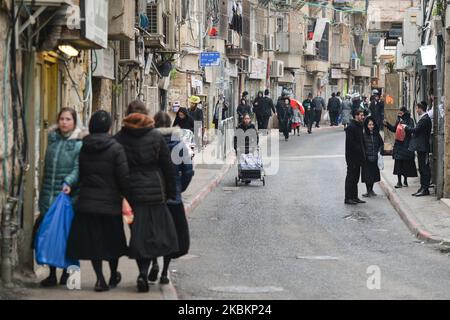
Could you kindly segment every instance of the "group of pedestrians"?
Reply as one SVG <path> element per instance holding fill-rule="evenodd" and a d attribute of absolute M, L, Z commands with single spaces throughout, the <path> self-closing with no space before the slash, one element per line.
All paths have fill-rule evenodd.
<path fill-rule="evenodd" d="M 40 215 L 35 225 L 35 234 L 53 202 L 61 191 L 71 196 L 75 212 L 67 244 L 67 258 L 73 260 L 90 260 L 96 275 L 95 291 L 106 291 L 115 287 L 120 283 L 122 277 L 118 267 L 120 258 L 124 256 L 135 259 L 138 267 L 137 288 L 139 292 L 149 292 L 149 281 L 156 281 L 159 269 L 155 258 L 164 257 L 164 264 L 160 279 L 161 284 L 169 284 L 168 267 L 171 259 L 185 255 L 189 249 L 189 230 L 181 195 L 187 188 L 193 176 L 192 163 L 184 160 L 174 163 L 170 153 L 173 148 L 188 153 L 188 146 L 182 141 L 179 125 L 191 116 L 183 112 L 173 128 L 170 116 L 162 111 L 153 117 L 149 115 L 144 103 L 138 100 L 129 103 L 122 129 L 115 136 L 111 135 L 112 117 L 107 111 L 96 111 L 89 120 L 89 133 L 82 134 L 82 130 L 77 127 L 77 113 L 71 108 L 62 109 L 57 118 L 58 124 L 49 132 L 42 188 L 39 201 Z M 45 287 L 52 287 L 58 284 L 55 266 L 50 266 L 50 275 L 40 283 Z M 130 225 L 131 237 L 128 244 L 125 236 L 123 214 L 132 212 L 133 220 Z M 111 272 L 109 282 L 105 279 L 102 266 L 103 261 L 108 261 Z M 64 269 L 59 284 L 65 285 L 69 276 Z"/>
<path fill-rule="evenodd" d="M 346 149 L 347 175 L 345 185 L 345 204 L 354 205 L 365 202 L 358 197 L 358 184 L 361 176 L 362 182 L 366 184 L 367 191 L 362 197 L 372 197 L 377 195 L 373 190 L 374 184 L 380 181 L 380 167 L 382 168 L 382 158 L 384 154 L 384 142 L 380 133 L 381 129 L 380 122 L 389 130 L 395 133 L 395 140 L 393 155 L 395 162 L 393 174 L 398 177 L 398 182 L 395 188 L 408 187 L 408 178 L 417 176 L 417 170 L 415 160 L 415 153 L 417 153 L 421 187 L 413 196 L 420 197 L 430 195 L 431 174 L 429 154 L 430 150 L 430 138 L 432 127 L 432 122 L 427 112 L 427 105 L 425 101 L 417 104 L 417 112 L 420 118 L 416 127 L 409 111 L 405 108 L 400 108 L 396 123 L 392 125 L 384 119 L 384 109 L 381 100 L 375 97 L 372 101 L 369 108 L 370 116 L 366 117 L 366 111 L 362 108 L 353 111 L 353 118 L 346 127 Z"/>

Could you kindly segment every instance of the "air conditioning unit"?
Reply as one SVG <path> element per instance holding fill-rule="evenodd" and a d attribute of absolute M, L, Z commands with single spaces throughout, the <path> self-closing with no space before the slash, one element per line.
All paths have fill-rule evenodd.
<path fill-rule="evenodd" d="M 250 56 L 248 59 L 242 60 L 241 59 L 242 63 L 242 72 L 248 73 L 252 73 L 250 72 L 251 68 L 251 63 L 250 58 L 251 60 Z"/>
<path fill-rule="evenodd" d="M 265 35 L 265 41 L 264 50 L 267 51 L 274 51 L 274 48 L 275 38 L 273 34 L 268 34 L 270 35 Z"/>
<path fill-rule="evenodd" d="M 284 77 L 284 62 L 282 61 L 276 60 L 272 62 L 271 69 L 271 77 L 275 78 L 279 78 Z"/>
<path fill-rule="evenodd" d="M 254 57 L 258 57 L 258 46 L 257 42 L 252 42 L 252 56 Z"/>
<path fill-rule="evenodd" d="M 252 57 L 248 57 L 247 61 L 246 59 L 247 63 L 247 72 L 250 74 L 254 73 L 253 72 L 253 62 L 254 58 Z"/>
<path fill-rule="evenodd" d="M 313 40 L 307 40 L 306 42 L 306 46 L 304 51 L 304 55 L 307 56 L 315 56 L 316 54 L 316 42 Z"/>
<path fill-rule="evenodd" d="M 405 11 L 403 26 L 403 37 L 402 42 L 403 40 L 404 49 L 403 54 L 415 54 L 419 49 L 421 41 L 420 40 L 420 31 L 419 29 L 422 25 L 423 18 L 422 17 L 422 13 L 420 8 L 410 8 Z"/>
<path fill-rule="evenodd" d="M 371 71 L 371 78 L 377 78 L 378 76 L 378 67 L 379 66 L 376 65 L 372 66 Z"/>
<path fill-rule="evenodd" d="M 139 59 L 139 57 L 136 53 L 136 46 L 135 41 L 120 41 L 120 55 L 119 64 L 122 65 L 140 65 L 141 63 Z"/>
<path fill-rule="evenodd" d="M 351 61 L 351 70 L 355 71 L 360 69 L 360 58 L 352 58 Z"/>

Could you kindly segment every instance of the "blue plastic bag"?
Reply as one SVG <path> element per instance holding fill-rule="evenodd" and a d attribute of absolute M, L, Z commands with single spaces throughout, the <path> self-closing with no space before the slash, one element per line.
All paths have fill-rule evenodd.
<path fill-rule="evenodd" d="M 66 259 L 66 251 L 67 243 L 74 215 L 71 198 L 62 192 L 56 199 L 44 217 L 36 236 L 36 260 L 39 265 L 47 265 L 64 269 L 74 265 L 79 267 L 79 262 Z"/>

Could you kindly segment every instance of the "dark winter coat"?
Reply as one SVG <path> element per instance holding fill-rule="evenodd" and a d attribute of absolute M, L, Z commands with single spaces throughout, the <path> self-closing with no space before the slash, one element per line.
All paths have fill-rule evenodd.
<path fill-rule="evenodd" d="M 375 122 L 375 128 L 371 133 L 368 127 L 369 120 L 375 121 L 373 117 L 368 117 L 364 123 L 364 138 L 365 150 L 366 160 L 370 162 L 378 162 L 378 153 L 383 153 L 384 143 L 382 138 L 379 132 L 379 128 Z"/>
<path fill-rule="evenodd" d="M 412 134 L 412 138 L 411 142 L 409 146 L 409 150 L 412 151 L 422 152 L 429 153 L 431 149 L 430 143 L 430 139 L 432 128 L 432 122 L 430 117 L 426 114 L 418 121 L 416 128 L 407 127 L 405 128 L 406 132 Z"/>
<path fill-rule="evenodd" d="M 116 215 L 121 215 L 122 211 L 122 196 L 129 198 L 129 171 L 126 154 L 124 148 L 114 139 L 110 135 L 106 134 L 96 134 L 90 135 L 84 138 L 79 160 L 80 174 L 80 193 L 76 208 L 77 212 L 88 213 Z"/>
<path fill-rule="evenodd" d="M 372 100 L 372 101 L 369 106 L 369 110 L 371 115 L 375 120 L 381 131 L 384 127 L 383 123 L 384 117 L 384 102 L 381 100 L 377 102 L 376 100 Z"/>
<path fill-rule="evenodd" d="M 415 158 L 414 152 L 409 150 L 409 146 L 412 138 L 411 133 L 406 133 L 405 141 L 400 141 L 396 140 L 393 149 L 393 158 L 396 160 L 411 160 Z M 399 124 L 401 123 L 406 125 L 411 128 L 414 128 L 414 122 L 409 113 L 405 113 L 403 117 L 397 120 L 394 126 L 388 123 L 386 126 L 391 132 L 395 133 Z"/>
<path fill-rule="evenodd" d="M 332 97 L 331 99 L 330 97 L 327 108 L 329 112 L 340 113 L 341 109 L 341 101 L 336 97 Z"/>
<path fill-rule="evenodd" d="M 130 199 L 132 203 L 145 204 L 165 204 L 167 200 L 176 198 L 176 187 L 175 174 L 171 159 L 171 155 L 164 138 L 161 133 L 153 128 L 154 122 L 152 118 L 138 114 L 133 114 L 124 119 L 124 126 L 120 132 L 115 136 L 118 142 L 124 146 L 130 171 Z"/>
<path fill-rule="evenodd" d="M 284 103 L 284 99 L 279 101 L 277 105 L 277 111 L 279 123 L 279 131 L 284 133 L 292 131 L 291 130 L 291 122 L 294 115 L 293 110 L 291 106 Z"/>
<path fill-rule="evenodd" d="M 358 122 L 352 119 L 350 123 L 345 130 L 346 134 L 346 160 L 348 164 L 363 165 L 366 159 L 365 150 L 365 145 L 363 129 L 363 123 Z"/>
<path fill-rule="evenodd" d="M 321 111 L 326 109 L 325 101 L 322 97 L 318 96 L 319 97 L 315 97 L 312 101 L 312 107 L 313 107 L 315 111 Z"/>
<path fill-rule="evenodd" d="M 191 159 L 185 161 L 185 157 L 189 155 L 188 146 L 182 141 L 181 136 L 181 130 L 177 128 L 159 128 L 158 130 L 163 136 L 168 146 L 171 153 L 175 150 L 180 157 L 184 161 L 177 161 L 178 164 L 173 163 L 175 173 L 176 185 L 176 198 L 167 202 L 167 204 L 175 205 L 182 204 L 182 194 L 188 187 L 194 175 L 193 165 Z"/>
<path fill-rule="evenodd" d="M 199 121 L 201 121 L 203 126 L 204 117 L 203 110 L 197 107 L 194 109 L 189 108 L 188 113 L 193 120 L 194 122 Z"/>
<path fill-rule="evenodd" d="M 272 114 L 276 113 L 276 110 L 273 102 L 271 98 L 267 96 L 262 97 L 264 98 L 260 98 L 258 103 L 259 105 L 258 109 L 260 113 L 260 115 L 264 117 L 268 117 L 272 116 Z"/>
<path fill-rule="evenodd" d="M 254 124 L 250 124 L 246 126 L 242 123 L 236 128 L 236 133 L 234 137 L 234 148 L 237 152 L 238 151 L 238 147 L 241 148 L 245 148 L 245 153 L 247 154 L 249 153 L 251 148 L 255 148 L 258 146 L 259 142 L 259 137 L 258 133 Z M 243 146 L 241 145 L 243 141 L 238 141 L 238 134 L 242 134 L 242 130 L 244 134 L 248 134 L 245 137 L 245 145 Z M 249 131 L 251 132 L 246 132 Z"/>
<path fill-rule="evenodd" d="M 250 105 L 246 104 L 241 104 L 237 107 L 237 111 L 239 123 L 241 122 L 245 114 L 247 114 L 251 115 L 252 111 Z"/>
<path fill-rule="evenodd" d="M 191 130 L 193 133 L 194 131 L 194 121 L 185 108 L 180 108 L 180 109 L 177 113 L 175 120 L 173 124 L 174 127 L 178 127 L 177 126 L 182 129 Z M 178 115 L 181 113 L 183 113 L 185 115 L 184 119 L 180 119 L 182 118 Z"/>

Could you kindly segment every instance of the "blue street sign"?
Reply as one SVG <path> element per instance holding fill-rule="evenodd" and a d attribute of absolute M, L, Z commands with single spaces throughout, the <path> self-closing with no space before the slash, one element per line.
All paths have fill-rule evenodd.
<path fill-rule="evenodd" d="M 200 56 L 200 66 L 202 67 L 219 66 L 221 57 L 219 52 L 202 52 Z"/>

